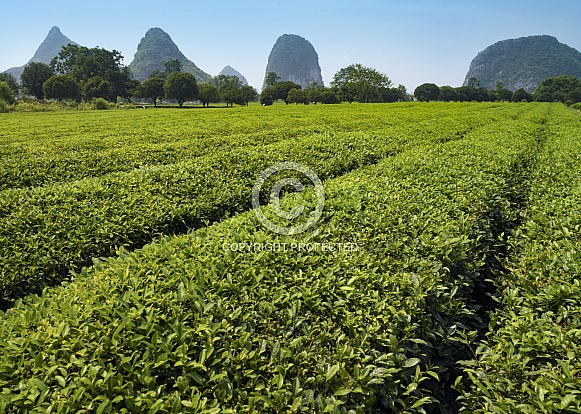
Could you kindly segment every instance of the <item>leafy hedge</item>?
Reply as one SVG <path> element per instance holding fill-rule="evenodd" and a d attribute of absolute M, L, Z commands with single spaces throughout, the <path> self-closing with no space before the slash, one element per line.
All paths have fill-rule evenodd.
<path fill-rule="evenodd" d="M 55 413 L 76 410 L 103 412 L 299 412 L 422 412 L 444 404 L 450 397 L 446 384 L 455 355 L 462 352 L 477 310 L 469 300 L 485 265 L 483 255 L 494 224 L 489 212 L 507 204 L 506 194 L 519 159 L 534 149 L 543 105 L 527 113 L 497 121 L 469 133 L 461 139 L 413 146 L 398 154 L 325 183 L 326 207 L 316 232 L 299 241 L 318 243 L 358 243 L 359 251 L 263 251 L 230 249 L 232 244 L 292 243 L 298 240 L 262 232 L 251 211 L 184 236 L 166 238 L 114 260 L 96 263 L 67 285 L 46 290 L 41 297 L 32 296 L 8 311 L 0 321 L 0 408 L 7 412 L 48 409 Z"/>
<path fill-rule="evenodd" d="M 275 162 L 293 160 L 310 166 L 323 179 L 340 175 L 362 166 L 372 164 L 409 146 L 425 142 L 437 142 L 461 138 L 472 129 L 501 117 L 502 108 L 488 107 L 490 112 L 476 113 L 472 110 L 463 116 L 440 116 L 420 122 L 398 124 L 387 130 L 389 135 L 356 132 L 337 134 L 321 133 L 262 146 L 227 149 L 179 163 L 151 167 L 29 189 L 4 190 L 0 199 L 0 308 L 8 308 L 15 298 L 40 291 L 44 286 L 55 284 L 92 262 L 92 258 L 113 256 L 119 248 L 131 249 L 140 247 L 162 234 L 179 234 L 249 208 L 253 183 L 260 173 Z"/>
<path fill-rule="evenodd" d="M 548 141 L 544 150 L 538 154 L 536 163 L 531 170 L 530 192 L 526 194 L 522 214 L 522 225 L 515 230 L 508 243 L 510 255 L 506 262 L 506 271 L 496 281 L 500 293 L 500 307 L 492 316 L 487 340 L 476 349 L 476 359 L 466 363 L 465 378 L 469 379 L 469 386 L 459 386 L 463 391 L 464 407 L 467 412 L 488 413 L 536 412 L 541 413 L 581 413 L 581 240 L 581 188 L 579 184 L 581 175 L 581 126 L 578 115 L 561 109 L 547 124 Z"/>

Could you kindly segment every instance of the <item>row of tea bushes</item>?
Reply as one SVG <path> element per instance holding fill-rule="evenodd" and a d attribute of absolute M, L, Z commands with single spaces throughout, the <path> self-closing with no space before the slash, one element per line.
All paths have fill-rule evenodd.
<path fill-rule="evenodd" d="M 530 189 L 522 214 L 522 222 L 509 239 L 509 257 L 506 264 L 506 272 L 496 280 L 500 298 L 499 308 L 492 316 L 487 340 L 476 349 L 476 359 L 466 364 L 465 375 L 471 385 L 462 387 L 465 411 L 473 413 L 514 413 L 581 413 L 581 154 L 581 125 L 578 114 L 566 111 L 562 106 L 558 117 L 551 118 L 546 126 L 549 138 L 545 150 L 538 154 L 538 161 L 530 176 Z"/>

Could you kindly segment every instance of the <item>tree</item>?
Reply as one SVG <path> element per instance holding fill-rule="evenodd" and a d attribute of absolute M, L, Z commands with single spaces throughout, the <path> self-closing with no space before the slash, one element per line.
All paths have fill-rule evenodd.
<path fill-rule="evenodd" d="M 26 88 L 29 94 L 34 96 L 38 99 L 44 99 L 45 95 L 43 89 L 43 85 L 49 78 L 55 74 L 53 69 L 49 66 L 43 63 L 37 62 L 32 62 L 25 67 L 21 76 L 22 85 Z"/>
<path fill-rule="evenodd" d="M 149 78 L 141 84 L 138 90 L 138 95 L 147 99 L 152 98 L 155 108 L 157 105 L 157 100 L 163 98 L 165 92 L 164 88 L 165 80 L 160 78 Z"/>
<path fill-rule="evenodd" d="M 246 104 L 246 101 L 242 100 L 241 87 L 243 86 L 241 81 L 238 77 L 234 76 L 226 75 L 220 75 L 213 78 L 212 81 L 218 88 L 220 99 L 228 105 L 232 106 L 234 104 Z"/>
<path fill-rule="evenodd" d="M 126 82 L 124 90 L 124 94 L 119 95 L 129 103 L 131 103 L 131 98 L 134 96 L 138 96 L 141 83 L 139 80 L 131 80 L 131 79 L 127 81 Z"/>
<path fill-rule="evenodd" d="M 249 85 L 242 85 L 239 90 L 240 98 L 240 100 L 248 106 L 248 103 L 252 101 L 256 101 L 258 94 L 257 90 L 253 87 Z"/>
<path fill-rule="evenodd" d="M 581 80 L 574 76 L 569 76 L 563 75 L 552 78 L 548 78 L 542 81 L 533 94 L 535 101 L 547 101 L 549 95 L 551 95 L 551 101 L 559 101 L 563 102 L 567 99 L 567 95 L 576 90 L 581 88 Z"/>
<path fill-rule="evenodd" d="M 450 86 L 441 86 L 440 89 L 439 99 L 444 102 L 457 101 L 458 99 L 458 94 L 454 88 Z"/>
<path fill-rule="evenodd" d="M 259 100 L 260 104 L 264 106 L 268 106 L 273 105 L 274 101 L 276 100 L 275 97 L 275 91 L 274 86 L 266 86 L 262 91 L 260 95 Z"/>
<path fill-rule="evenodd" d="M 274 72 L 268 72 L 266 76 L 265 77 L 265 82 L 266 87 L 270 86 L 274 86 L 281 78 Z"/>
<path fill-rule="evenodd" d="M 2 81 L 0 81 L 0 101 L 2 101 L 6 103 L 11 105 L 15 103 L 15 94 L 8 82 Z"/>
<path fill-rule="evenodd" d="M 220 102 L 220 97 L 217 86 L 210 83 L 205 82 L 198 85 L 198 99 L 202 102 L 203 106 L 207 106 L 211 103 Z"/>
<path fill-rule="evenodd" d="M 167 76 L 174 72 L 181 72 L 184 64 L 177 59 L 173 59 L 164 63 L 165 72 Z"/>
<path fill-rule="evenodd" d="M 52 75 L 43 85 L 43 91 L 45 96 L 50 99 L 56 99 L 59 103 L 64 99 L 79 99 L 81 95 L 80 86 L 78 82 L 71 76 L 67 75 Z"/>
<path fill-rule="evenodd" d="M 313 81 L 309 86 L 309 87 L 304 90 L 306 94 L 306 98 L 308 102 L 315 104 L 322 101 L 322 88 L 318 86 L 318 82 L 317 81 Z"/>
<path fill-rule="evenodd" d="M 438 86 L 432 83 L 424 83 L 416 88 L 414 91 L 414 95 L 416 99 L 422 102 L 427 102 L 439 99 L 440 90 Z"/>
<path fill-rule="evenodd" d="M 301 86 L 291 81 L 284 81 L 282 82 L 278 82 L 272 87 L 274 92 L 274 100 L 278 99 L 283 100 L 288 105 L 288 95 L 291 89 L 302 89 Z"/>
<path fill-rule="evenodd" d="M 547 92 L 542 92 L 540 93 L 535 93 L 534 96 L 534 100 L 537 102 L 553 102 L 553 96 L 551 93 Z"/>
<path fill-rule="evenodd" d="M 17 95 L 18 95 L 20 88 L 17 80 L 12 74 L 4 72 L 0 73 L 0 82 L 6 82 L 12 90 L 16 96 Z"/>
<path fill-rule="evenodd" d="M 309 99 L 307 90 L 305 90 L 293 88 L 289 92 L 287 98 L 288 104 L 293 103 L 298 104 L 300 103 L 305 105 L 309 103 Z"/>
<path fill-rule="evenodd" d="M 164 85 L 165 95 L 167 99 L 175 99 L 178 103 L 181 108 L 184 102 L 193 100 L 198 97 L 198 86 L 195 77 L 190 73 L 176 72 L 172 72 L 168 77 Z"/>
<path fill-rule="evenodd" d="M 499 82 L 498 81 L 497 86 L 495 91 L 496 99 L 502 101 L 510 101 L 512 97 L 513 93 L 513 92 L 505 88 L 503 82 Z"/>
<path fill-rule="evenodd" d="M 111 97 L 114 93 L 113 85 L 108 81 L 105 80 L 98 76 L 95 76 L 83 82 L 81 85 L 82 94 L 85 100 L 91 100 L 97 98 L 101 98 L 111 100 Z"/>
<path fill-rule="evenodd" d="M 110 51 L 99 47 L 91 48 L 70 44 L 63 47 L 59 55 L 52 59 L 51 66 L 57 73 L 69 75 L 73 77 L 77 82 L 81 83 L 85 82 L 94 77 L 99 77 L 111 84 L 112 92 L 108 99 L 112 101 L 116 101 L 117 97 L 125 94 L 124 90 L 130 77 L 129 69 L 122 66 L 123 57 L 118 51 L 114 50 Z"/>
<path fill-rule="evenodd" d="M 512 103 L 513 102 L 522 102 L 523 100 L 528 102 L 532 102 L 533 100 L 533 96 L 522 88 L 520 88 L 514 92 L 511 98 Z"/>
<path fill-rule="evenodd" d="M 321 102 L 324 104 L 336 104 L 340 103 L 340 101 L 335 91 L 327 88 L 321 88 L 323 89 L 321 93 Z"/>
<path fill-rule="evenodd" d="M 566 93 L 565 98 L 566 101 L 570 101 L 574 103 L 576 103 L 581 102 L 581 86 L 577 88 Z"/>
<path fill-rule="evenodd" d="M 354 100 L 365 103 L 370 102 L 382 102 L 388 89 L 392 86 L 392 82 L 387 75 L 383 74 L 372 68 L 364 66 L 360 64 L 353 64 L 349 66 L 341 69 L 335 74 L 331 83 L 332 86 L 339 88 L 341 96 L 351 103 Z"/>

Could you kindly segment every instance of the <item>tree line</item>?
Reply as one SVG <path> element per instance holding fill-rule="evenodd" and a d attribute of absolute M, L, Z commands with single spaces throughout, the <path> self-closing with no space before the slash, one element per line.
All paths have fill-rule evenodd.
<path fill-rule="evenodd" d="M 258 99 L 262 105 L 271 105 L 278 100 L 291 104 L 333 104 L 343 102 L 403 102 L 412 100 L 425 101 L 464 101 L 561 102 L 569 104 L 581 102 L 581 80 L 573 76 L 561 76 L 545 79 L 532 94 L 521 88 L 513 92 L 505 88 L 501 81 L 492 91 L 482 87 L 477 79 L 472 78 L 462 87 L 438 86 L 433 83 L 424 83 L 415 89 L 413 95 L 409 95 L 404 85 L 395 86 L 388 76 L 372 68 L 356 63 L 341 69 L 334 75 L 329 87 L 322 87 L 315 81 L 305 88 L 291 81 L 285 81 L 272 71 L 265 76 L 265 85 L 260 96 L 255 88 L 244 84 L 235 76 L 220 75 L 198 84 L 194 75 L 182 71 L 183 64 L 177 59 L 166 62 L 163 70 L 154 70 L 144 82 L 132 79 L 129 69 L 122 65 L 123 56 L 116 50 L 110 51 L 99 47 L 91 48 L 70 44 L 61 49 L 48 65 L 36 62 L 28 64 L 21 75 L 21 86 L 12 75 L 5 73 L 0 74 L 0 102 L 13 104 L 18 94 L 44 99 L 87 101 L 99 99 L 115 103 L 120 98 L 129 102 L 133 99 L 151 101 L 156 107 L 158 102 L 167 99 L 177 102 L 180 107 L 187 101 L 197 101 L 208 107 L 212 103 L 224 102 L 228 106 L 245 105 Z"/>
<path fill-rule="evenodd" d="M 312 82 L 308 87 L 303 89 L 300 85 L 289 81 L 281 81 L 275 72 L 269 72 L 265 78 L 265 87 L 260 96 L 260 102 L 264 105 L 271 105 L 275 100 L 280 100 L 286 103 L 305 104 L 314 103 L 333 104 L 343 102 L 359 102 L 363 103 L 378 102 L 403 102 L 411 99 L 404 86 L 393 87 L 393 83 L 388 76 L 372 68 L 357 64 L 353 64 L 339 70 L 334 76 L 330 88 L 320 87 L 316 81 Z"/>
<path fill-rule="evenodd" d="M 455 101 L 461 102 L 474 101 L 482 102 L 486 101 L 535 102 L 561 102 L 569 105 L 576 103 L 581 102 L 581 80 L 574 76 L 569 76 L 563 75 L 543 80 L 532 94 L 528 92 L 523 88 L 519 88 L 514 92 L 505 88 L 502 82 L 498 83 L 496 89 L 489 90 L 485 87 L 481 87 L 479 82 L 475 77 L 468 80 L 467 85 L 459 87 L 443 86 L 439 87 L 435 84 L 431 83 L 425 83 L 417 87 L 414 91 L 415 100 L 426 102 L 433 101 L 442 101 L 446 102 Z"/>
<path fill-rule="evenodd" d="M 258 94 L 253 87 L 242 84 L 238 77 L 222 75 L 212 78 L 208 82 L 198 84 L 194 75 L 182 71 L 183 64 L 177 59 L 166 62 L 164 66 L 165 71 L 155 70 L 143 83 L 131 78 L 129 69 L 121 64 L 123 57 L 117 50 L 109 51 L 99 47 L 91 48 L 70 44 L 63 47 L 57 56 L 52 59 L 50 65 L 38 62 L 32 62 L 25 67 L 21 77 L 21 87 L 12 75 L 5 73 L 0 78 L 0 84 L 5 83 L 11 92 L 5 92 L 4 86 L 0 86 L 0 99 L 12 104 L 16 95 L 20 92 L 24 95 L 33 96 L 40 100 L 45 99 L 87 101 L 101 99 L 116 103 L 120 97 L 130 102 L 134 99 L 151 100 L 154 105 L 165 98 L 177 102 L 180 107 L 187 101 L 200 101 L 205 107 L 211 103 L 224 102 L 228 105 L 238 104 L 245 105 L 257 98 Z"/>

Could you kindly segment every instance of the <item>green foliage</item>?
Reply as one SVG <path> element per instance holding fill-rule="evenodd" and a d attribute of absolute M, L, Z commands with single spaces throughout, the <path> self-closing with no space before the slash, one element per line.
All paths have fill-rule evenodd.
<path fill-rule="evenodd" d="M 521 88 L 517 90 L 516 90 L 512 96 L 511 101 L 514 102 L 522 102 L 523 100 L 527 102 L 532 102 L 534 99 L 533 95 L 527 92 L 522 88 Z"/>
<path fill-rule="evenodd" d="M 115 100 L 111 97 L 114 95 L 114 89 L 113 85 L 109 82 L 98 76 L 95 76 L 84 81 L 81 85 L 82 94 L 85 100 L 89 101 L 96 98 L 100 98 L 110 100 Z"/>
<path fill-rule="evenodd" d="M 504 101 L 508 101 L 512 100 L 513 92 L 505 88 L 503 82 L 498 82 L 497 85 L 496 89 L 494 93 L 495 100 Z"/>
<path fill-rule="evenodd" d="M 431 101 L 438 100 L 440 94 L 440 90 L 438 86 L 432 83 L 425 83 L 418 86 L 414 91 L 414 95 L 417 100 L 421 102 L 427 102 Z"/>
<path fill-rule="evenodd" d="M 439 96 L 439 100 L 446 102 L 454 101 L 458 101 L 459 100 L 459 96 L 457 92 L 454 87 L 448 86 L 443 86 L 438 89 L 440 89 Z"/>
<path fill-rule="evenodd" d="M 117 50 L 109 51 L 100 47 L 92 48 L 69 44 L 51 61 L 51 66 L 55 72 L 60 74 L 69 75 L 79 83 L 83 85 L 88 84 L 88 96 L 85 98 L 91 100 L 94 97 L 102 97 L 116 102 L 118 96 L 126 96 L 126 89 L 129 79 L 129 70 L 122 66 L 123 56 Z"/>
<path fill-rule="evenodd" d="M 224 75 L 219 75 L 211 79 L 211 82 L 217 86 L 219 96 L 221 101 L 226 103 L 228 107 L 228 105 L 233 106 L 234 104 L 238 104 L 242 105 L 248 103 L 242 99 L 241 89 L 242 85 L 242 81 L 236 76 Z"/>
<path fill-rule="evenodd" d="M 131 103 L 131 98 L 137 96 L 139 96 L 140 92 L 141 83 L 137 80 L 131 80 L 131 79 L 126 81 L 124 89 L 124 93 L 121 94 L 121 97 L 125 99 L 127 103 Z"/>
<path fill-rule="evenodd" d="M 15 103 L 15 94 L 14 92 L 8 83 L 3 81 L 0 81 L 0 100 L 2 100 L 5 104 L 12 105 Z"/>
<path fill-rule="evenodd" d="M 4 100 L 0 98 L 0 113 L 4 113 L 9 112 L 11 108 Z"/>
<path fill-rule="evenodd" d="M 257 100 L 258 96 L 258 94 L 257 90 L 253 87 L 249 85 L 242 85 L 239 89 L 239 95 L 240 101 L 248 106 L 249 102 L 253 102 Z"/>
<path fill-rule="evenodd" d="M 164 238 L 130 254 L 123 250 L 117 259 L 99 260 L 66 285 L 46 290 L 42 297 L 31 296 L 0 318 L 0 409 L 8 413 L 26 410 L 146 412 L 157 411 L 270 412 L 434 412 L 453 398 L 447 385 L 454 358 L 468 353 L 464 344 L 477 319 L 470 293 L 477 288 L 489 244 L 495 244 L 494 227 L 502 223 L 488 214 L 498 208 L 509 209 L 512 186 L 520 176 L 519 159 L 530 159 L 546 120 L 547 105 L 473 105 L 414 105 L 398 106 L 343 106 L 323 109 L 335 115 L 336 123 L 321 123 L 317 108 L 292 107 L 296 114 L 311 114 L 303 137 L 270 146 L 225 151 L 190 163 L 137 172 L 104 186 L 75 182 L 67 189 L 79 192 L 86 184 L 86 193 L 75 193 L 76 204 L 66 214 L 83 205 L 98 205 L 86 195 L 100 193 L 105 200 L 119 199 L 126 206 L 99 203 L 120 225 L 114 230 L 95 217 L 100 236 L 133 230 L 122 221 L 132 219 L 153 223 L 144 213 L 160 205 L 170 192 L 188 185 L 190 193 L 172 206 L 201 213 L 186 201 L 196 196 L 201 205 L 227 205 L 228 197 L 252 183 L 265 166 L 279 159 L 296 159 L 309 165 L 325 180 L 326 208 L 315 233 L 301 240 L 263 232 L 251 211 L 183 236 Z M 225 249 L 230 245 L 295 242 L 331 243 L 350 241 L 360 245 L 355 251 L 265 251 Z M 54 198 L 41 197 L 60 207 L 57 192 L 69 190 L 54 186 Z M 565 126 L 579 130 L 578 118 L 568 118 Z M 566 108 L 556 107 L 554 116 L 558 124 Z M 200 190 L 207 184 L 214 186 L 206 199 Z M 312 194 L 307 191 L 302 202 L 312 207 Z M 130 195 L 137 193 L 150 200 L 144 204 Z M 323 129 L 329 126 L 345 128 L 343 133 Z M 353 127 L 368 127 L 354 138 Z M 276 108 L 251 114 L 281 113 Z M 173 217 L 175 212 L 165 212 L 161 217 Z M 141 205 L 143 212 L 127 210 Z M 282 203 L 294 203 L 292 195 Z"/>
<path fill-rule="evenodd" d="M 321 102 L 324 104 L 336 104 L 340 103 L 340 101 L 337 95 L 334 90 L 324 88 L 321 93 Z"/>
<path fill-rule="evenodd" d="M 334 76 L 330 86 L 338 88 L 340 96 L 342 96 L 344 101 L 355 101 L 363 103 L 372 102 L 380 102 L 385 101 L 384 96 L 392 85 L 391 80 L 385 75 L 372 68 L 364 66 L 360 64 L 353 64 L 345 68 L 340 69 Z"/>
<path fill-rule="evenodd" d="M 202 102 L 203 106 L 207 106 L 211 103 L 215 103 L 220 102 L 220 97 L 218 89 L 216 85 L 206 82 L 198 84 L 198 99 Z"/>
<path fill-rule="evenodd" d="M 289 91 L 287 98 L 288 103 L 303 104 L 308 104 L 320 102 L 326 104 L 333 104 L 340 103 L 336 93 L 334 91 L 324 87 L 319 87 L 315 85 L 311 85 L 308 89 L 302 89 L 294 88 Z"/>
<path fill-rule="evenodd" d="M 181 108 L 185 101 L 191 101 L 197 99 L 198 95 L 198 88 L 195 76 L 189 73 L 173 72 L 169 74 L 164 86 L 165 96 L 169 99 L 175 99 L 178 103 Z"/>
<path fill-rule="evenodd" d="M 464 382 L 458 382 L 465 410 L 474 413 L 502 412 L 581 413 L 581 285 L 578 278 L 581 273 L 581 216 L 578 210 L 581 193 L 577 183 L 581 170 L 581 164 L 578 155 L 581 150 L 581 136 L 579 115 L 562 108 L 557 113 L 547 116 L 543 125 L 537 132 L 537 144 L 531 150 L 531 155 L 525 158 L 526 172 L 516 183 L 521 186 L 519 219 L 522 224 L 513 231 L 506 247 L 510 253 L 503 263 L 504 271 L 494 280 L 499 294 L 499 308 L 492 314 L 486 339 L 475 350 L 475 358 L 465 363 Z"/>
<path fill-rule="evenodd" d="M 474 101 L 481 102 L 492 101 L 496 100 L 496 95 L 494 92 L 490 94 L 486 87 L 481 87 L 477 88 L 469 86 L 463 86 L 461 87 L 455 88 L 458 95 L 458 101 L 465 102 L 469 102 Z"/>
<path fill-rule="evenodd" d="M 273 87 L 267 87 L 265 88 L 264 88 L 259 97 L 259 101 L 261 105 L 266 106 L 272 106 L 275 100 L 274 96 L 275 96 Z"/>
<path fill-rule="evenodd" d="M 141 84 L 137 90 L 137 95 L 146 99 L 151 98 L 155 106 L 157 106 L 157 100 L 163 98 L 165 94 L 164 86 L 165 84 L 165 80 L 161 78 L 149 78 Z"/>
<path fill-rule="evenodd" d="M 301 89 L 301 86 L 293 82 L 289 81 L 283 81 L 281 82 L 277 82 L 273 87 L 274 96 L 274 100 L 281 100 L 288 104 L 288 95 L 291 89 Z"/>
<path fill-rule="evenodd" d="M 399 110 L 391 109 L 389 115 L 396 126 L 383 131 L 380 124 L 369 125 L 367 113 L 348 115 L 337 108 L 334 117 L 334 129 L 345 128 L 348 132 L 355 126 L 366 128 L 367 134 L 354 141 L 352 132 L 330 137 L 320 132 L 312 134 L 315 128 L 327 128 L 320 125 L 320 112 L 310 112 L 308 123 L 299 126 L 291 116 L 277 131 L 265 122 L 263 133 L 280 135 L 290 139 L 279 139 L 270 145 L 256 146 L 256 127 L 249 124 L 244 141 L 246 147 L 231 151 L 236 141 L 222 140 L 223 151 L 209 151 L 216 146 L 215 140 L 203 137 L 194 142 L 184 142 L 179 159 L 162 157 L 158 165 L 147 164 L 147 157 L 131 144 L 115 156 L 106 150 L 98 159 L 94 153 L 94 134 L 89 135 L 84 163 L 79 161 L 79 142 L 70 142 L 71 150 L 58 161 L 54 157 L 43 160 L 33 155 L 23 159 L 21 151 L 7 152 L 13 156 L 3 158 L 9 167 L 1 182 L 13 185 L 0 201 L 0 211 L 11 212 L 0 220 L 1 233 L 0 257 L 7 257 L 0 264 L 0 290 L 7 300 L 61 280 L 71 271 L 77 272 L 95 257 L 111 256 L 119 247 L 134 248 L 149 242 L 160 234 L 179 233 L 249 206 L 252 184 L 260 172 L 275 162 L 296 159 L 314 167 L 322 177 L 339 175 L 356 167 L 372 163 L 399 150 L 407 142 L 437 141 L 460 136 L 465 130 L 483 119 L 484 114 L 472 115 L 470 111 L 459 119 L 457 109 L 448 109 L 448 116 L 437 113 L 438 125 L 433 125 L 433 113 L 420 111 L 410 117 L 406 106 Z M 165 121 L 166 128 L 160 128 L 156 117 L 134 124 L 146 129 L 154 141 L 166 142 L 177 122 Z M 122 133 L 114 122 L 106 130 L 105 135 L 115 133 L 109 145 L 117 148 L 126 137 L 135 135 L 134 131 Z M 203 158 L 188 156 L 187 148 L 206 147 Z M 165 148 L 174 157 L 181 147 L 176 143 Z M 387 123 L 386 113 L 377 108 L 374 117 Z M 23 182 L 45 185 L 26 189 L 17 189 Z M 39 142 L 39 155 L 48 152 L 45 139 Z M 151 149 L 150 161 L 160 160 L 159 150 Z M 257 118 L 256 110 L 246 108 L 250 121 Z M 229 130 L 218 129 L 215 134 L 221 137 L 230 134 Z M 99 164 L 106 164 L 102 172 L 120 172 L 101 176 Z M 54 151 L 61 155 L 63 146 L 57 142 Z M 37 226 L 29 226 L 39 218 L 43 217 Z M 238 124 L 239 111 L 233 113 Z M 180 137 L 191 135 L 177 131 Z M 61 181 L 66 176 L 73 182 Z M 149 168 L 137 169 L 142 164 Z"/>
<path fill-rule="evenodd" d="M 43 88 L 44 83 L 55 74 L 54 70 L 49 66 L 43 63 L 37 62 L 32 62 L 25 67 L 21 76 L 22 86 L 27 89 L 27 93 L 41 100 L 44 99 L 45 95 Z"/>
<path fill-rule="evenodd" d="M 15 95 L 18 95 L 20 88 L 18 81 L 12 74 L 6 72 L 2 72 L 1 74 L 0 72 L 0 82 L 4 82 L 8 83 L 9 87 L 11 88 Z"/>
<path fill-rule="evenodd" d="M 68 75 L 52 75 L 43 85 L 43 91 L 45 96 L 50 99 L 56 99 L 59 103 L 64 99 L 69 99 L 74 100 L 79 99 L 81 95 L 81 91 L 79 83 L 72 77 Z"/>
<path fill-rule="evenodd" d="M 274 86 L 281 78 L 276 73 L 271 71 L 272 72 L 268 72 L 265 77 L 265 86 L 269 87 L 270 86 Z"/>
<path fill-rule="evenodd" d="M 110 109 L 109 103 L 105 99 L 101 98 L 94 99 L 93 106 L 95 110 L 105 110 Z"/>
<path fill-rule="evenodd" d="M 260 98 L 260 103 L 264 105 L 272 105 L 273 102 L 277 100 L 283 100 L 286 104 L 290 103 L 288 99 L 289 94 L 291 90 L 296 89 L 302 89 L 301 86 L 290 81 L 284 81 L 282 82 L 278 82 L 272 86 L 265 87 L 261 93 Z"/>
<path fill-rule="evenodd" d="M 544 102 L 565 102 L 566 100 L 570 100 L 574 102 L 581 102 L 581 79 L 574 76 L 563 76 L 565 75 L 543 80 L 533 94 L 535 101 Z"/>
<path fill-rule="evenodd" d="M 298 89 L 291 89 L 289 92 L 287 97 L 288 103 L 293 103 L 297 104 L 299 103 L 304 104 L 308 104 L 309 102 L 309 98 L 306 90 Z"/>

